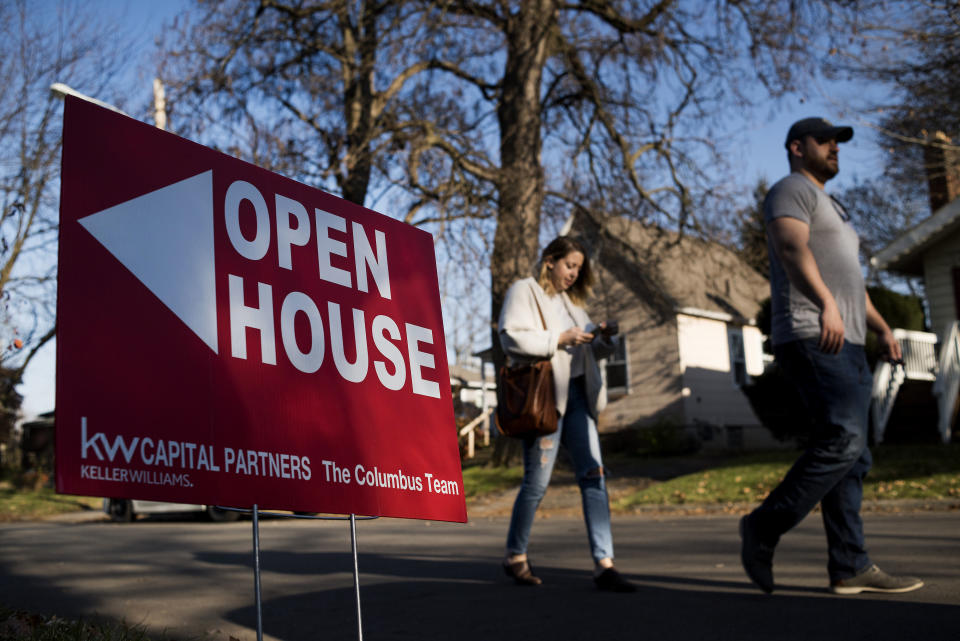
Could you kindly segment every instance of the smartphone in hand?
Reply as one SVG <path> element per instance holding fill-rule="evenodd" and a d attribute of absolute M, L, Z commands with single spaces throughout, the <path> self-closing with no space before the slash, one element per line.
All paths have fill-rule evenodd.
<path fill-rule="evenodd" d="M 619 326 L 617 320 L 608 320 L 602 325 L 594 325 L 589 331 L 594 334 L 594 339 L 601 336 L 610 337 L 619 333 Z"/>

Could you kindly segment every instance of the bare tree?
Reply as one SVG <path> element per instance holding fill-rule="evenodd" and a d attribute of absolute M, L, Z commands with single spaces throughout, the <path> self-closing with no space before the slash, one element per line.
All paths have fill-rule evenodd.
<path fill-rule="evenodd" d="M 600 220 L 609 215 L 627 215 L 676 230 L 699 229 L 698 212 L 715 191 L 711 169 L 718 161 L 712 133 L 724 108 L 744 102 L 757 88 L 777 95 L 812 68 L 816 48 L 827 50 L 831 34 L 819 28 L 834 11 L 846 11 L 844 5 L 764 1 L 708 2 L 669 0 L 638 2 L 540 0 L 488 2 L 465 0 L 431 1 L 431 41 L 435 43 L 429 73 L 418 79 L 427 98 L 420 97 L 421 129 L 411 140 L 408 171 L 413 189 L 444 204 L 457 199 L 478 211 L 493 211 L 491 262 L 491 316 L 497 318 L 507 287 L 519 277 L 528 275 L 537 257 L 542 222 L 582 211 Z M 460 107 L 455 127 L 437 125 L 451 120 L 448 96 L 456 96 Z"/>
<path fill-rule="evenodd" d="M 865 107 L 887 153 L 886 178 L 901 198 L 909 200 L 911 207 L 928 197 L 932 210 L 944 204 L 944 182 L 952 183 L 950 191 L 956 196 L 960 182 L 960 85 L 956 81 L 956 71 L 960 64 L 960 5 L 954 0 L 869 0 L 858 4 L 857 23 L 845 45 L 833 50 L 831 70 L 834 75 L 877 82 L 890 90 L 879 102 L 875 99 Z"/>
<path fill-rule="evenodd" d="M 328 190 L 358 204 L 369 204 L 372 179 L 378 187 L 388 187 L 393 179 L 391 159 L 403 144 L 398 114 L 394 106 L 409 79 L 425 68 L 422 40 L 417 37 L 422 28 L 422 15 L 410 3 L 384 0 L 363 2 L 340 0 L 309 2 L 273 0 L 231 0 L 213 3 L 197 2 L 196 10 L 180 17 L 162 45 L 162 75 L 169 89 L 170 118 L 176 129 L 255 163 Z M 413 223 L 413 213 L 407 213 L 406 220 Z"/>
<path fill-rule="evenodd" d="M 465 0 L 349 1 L 233 0 L 199 4 L 191 22 L 181 21 L 163 48 L 163 74 L 170 89 L 171 118 L 175 128 L 264 166 L 336 192 L 355 202 L 371 204 L 371 189 L 406 188 L 400 216 L 410 223 L 429 226 L 460 255 L 489 256 L 493 316 L 497 316 L 506 287 L 535 263 L 544 211 L 554 223 L 577 207 L 609 215 L 623 212 L 674 228 L 698 228 L 697 214 L 713 193 L 711 166 L 717 162 L 711 136 L 720 108 L 743 101 L 757 86 L 776 94 L 811 65 L 813 47 L 826 48 L 830 37 L 817 27 L 844 5 L 746 0 L 703 3 L 686 0 L 630 2 L 540 0 L 484 2 Z"/>
<path fill-rule="evenodd" d="M 84 91 L 110 99 L 105 90 L 126 58 L 123 39 L 113 38 L 111 44 L 104 44 L 103 33 L 117 33 L 94 20 L 92 8 L 81 2 L 65 1 L 40 5 L 23 0 L 0 3 L 0 305 L 0 368 L 11 389 L 18 384 L 33 356 L 55 335 L 56 259 L 62 104 L 48 89 L 53 82 L 64 82 Z"/>
<path fill-rule="evenodd" d="M 923 285 L 921 278 L 902 277 L 877 270 L 869 263 L 872 256 L 886 247 L 905 231 L 913 227 L 925 217 L 927 199 L 925 194 L 919 194 L 914 190 L 901 190 L 893 181 L 879 177 L 863 181 L 858 181 L 838 194 L 835 198 L 850 216 L 851 220 L 859 235 L 861 259 L 867 270 L 867 281 L 870 285 L 909 291 L 913 296 L 922 295 Z"/>
<path fill-rule="evenodd" d="M 761 178 L 757 183 L 752 192 L 753 201 L 749 207 L 738 210 L 735 219 L 735 224 L 737 228 L 737 243 L 734 249 L 746 263 L 766 278 L 770 278 L 770 267 L 766 233 L 766 227 L 763 210 L 763 204 L 769 189 L 766 179 Z"/>

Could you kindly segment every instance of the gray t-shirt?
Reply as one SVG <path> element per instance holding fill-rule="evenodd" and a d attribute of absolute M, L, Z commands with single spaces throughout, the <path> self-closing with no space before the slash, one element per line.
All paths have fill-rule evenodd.
<path fill-rule="evenodd" d="M 863 346 L 866 335 L 866 302 L 865 285 L 859 259 L 859 245 L 858 236 L 842 210 L 824 191 L 801 173 L 792 173 L 771 187 L 763 206 L 765 224 L 779 217 L 792 217 L 807 223 L 810 229 L 809 244 L 824 282 L 835 298 L 845 327 L 845 341 Z M 772 340 L 775 345 L 795 340 L 820 336 L 819 307 L 790 283 L 782 264 L 768 239 L 771 275 L 772 319 Z"/>

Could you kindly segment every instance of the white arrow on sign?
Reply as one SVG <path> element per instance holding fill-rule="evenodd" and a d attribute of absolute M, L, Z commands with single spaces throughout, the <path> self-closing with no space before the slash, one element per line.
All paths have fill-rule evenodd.
<path fill-rule="evenodd" d="M 85 217 L 79 223 L 216 353 L 218 352 L 213 217 L 212 170 L 202 173 Z"/>

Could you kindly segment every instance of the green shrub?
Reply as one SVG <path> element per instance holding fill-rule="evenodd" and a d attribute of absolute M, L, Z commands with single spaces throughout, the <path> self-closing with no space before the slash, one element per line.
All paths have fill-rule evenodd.
<path fill-rule="evenodd" d="M 700 444 L 697 438 L 684 428 L 675 417 L 661 417 L 651 424 L 635 424 L 619 432 L 605 436 L 605 450 L 621 452 L 632 455 L 647 456 L 675 456 L 693 453 L 699 449 Z"/>

